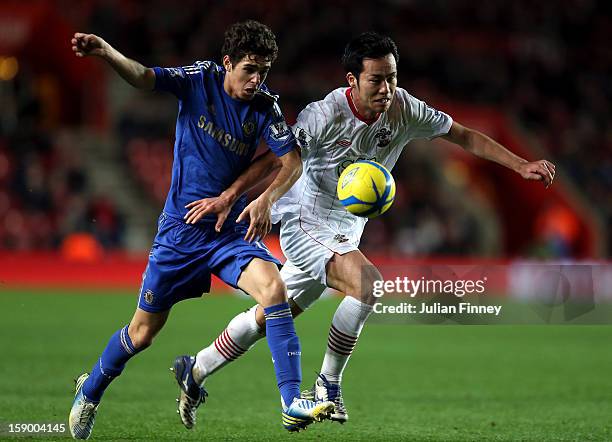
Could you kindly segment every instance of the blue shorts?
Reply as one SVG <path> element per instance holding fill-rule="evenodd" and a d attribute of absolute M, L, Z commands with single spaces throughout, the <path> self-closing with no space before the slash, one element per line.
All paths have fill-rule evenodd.
<path fill-rule="evenodd" d="M 215 232 L 213 223 L 187 224 L 162 212 L 158 224 L 158 231 L 151 250 L 140 291 L 138 307 L 148 312 L 159 312 L 168 310 L 176 303 L 185 299 L 199 297 L 210 290 L 211 274 L 214 274 L 231 286 L 237 288 L 237 282 L 243 270 L 254 257 L 280 265 L 280 263 L 261 242 L 248 242 L 243 239 L 248 227 L 228 221 L 221 232 Z"/>

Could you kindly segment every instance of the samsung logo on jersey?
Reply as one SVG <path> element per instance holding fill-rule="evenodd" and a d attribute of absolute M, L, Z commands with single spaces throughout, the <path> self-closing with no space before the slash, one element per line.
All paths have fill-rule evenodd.
<path fill-rule="evenodd" d="M 238 155 L 246 155 L 249 150 L 249 146 L 245 143 L 236 139 L 230 134 L 223 129 L 216 126 L 210 121 L 208 121 L 204 115 L 201 115 L 198 121 L 198 127 L 207 133 L 224 147 Z"/>

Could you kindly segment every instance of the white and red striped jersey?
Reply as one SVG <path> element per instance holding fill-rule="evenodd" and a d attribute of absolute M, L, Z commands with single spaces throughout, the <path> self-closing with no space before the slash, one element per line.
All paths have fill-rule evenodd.
<path fill-rule="evenodd" d="M 327 224 L 353 241 L 359 241 L 367 220 L 348 213 L 337 199 L 336 188 L 339 176 L 348 165 L 360 159 L 373 160 L 382 164 L 391 171 L 403 149 L 410 140 L 421 138 L 432 138 L 449 133 L 452 121 L 450 116 L 429 106 L 424 102 L 412 96 L 405 89 L 397 88 L 389 110 L 379 115 L 377 119 L 368 121 L 359 115 L 352 101 L 349 88 L 338 88 L 326 96 L 323 100 L 311 103 L 299 114 L 293 130 L 301 149 L 303 168 L 303 174 L 294 185 L 273 207 L 273 223 L 287 216 L 305 216 Z"/>

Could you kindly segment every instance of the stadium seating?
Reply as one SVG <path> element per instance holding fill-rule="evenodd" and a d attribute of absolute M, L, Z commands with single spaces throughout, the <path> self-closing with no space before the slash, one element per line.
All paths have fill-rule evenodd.
<path fill-rule="evenodd" d="M 580 196 L 597 211 L 606 231 L 612 224 L 612 205 L 605 204 L 612 189 L 612 150 L 608 134 L 612 120 L 612 98 L 605 61 L 611 30 L 606 21 L 611 6 L 600 2 L 562 2 L 555 5 L 555 14 L 550 14 L 547 6 L 527 1 L 476 3 L 465 0 L 444 3 L 423 1 L 385 3 L 385 14 L 380 14 L 375 3 L 362 5 L 347 19 L 343 5 L 316 0 L 295 8 L 294 2 L 268 2 L 265 7 L 265 20 L 279 36 L 280 52 L 268 81 L 280 95 L 287 118 L 291 122 L 306 103 L 321 97 L 344 81 L 338 58 L 347 36 L 366 29 L 384 29 L 400 44 L 400 85 L 433 104 L 458 103 L 498 107 L 519 123 L 531 141 L 547 150 L 546 156 L 558 164 L 560 177 L 573 182 Z M 179 65 L 205 58 L 217 58 L 220 36 L 227 23 L 256 14 L 259 7 L 240 9 L 235 2 L 215 5 L 212 11 L 203 10 L 194 0 L 187 1 L 181 11 L 162 1 L 154 1 L 145 9 L 137 10 L 128 2 L 116 2 L 111 14 L 106 3 L 83 1 L 49 32 L 77 28 L 99 33 L 120 46 L 122 51 L 148 65 Z M 504 254 L 505 248 L 481 247 L 480 227 L 468 209 L 449 203 L 435 173 L 426 173 L 427 187 L 405 175 L 400 183 L 407 200 L 396 205 L 411 217 L 400 216 L 398 210 L 381 219 L 366 237 L 365 248 L 420 254 L 483 253 L 483 249 Z M 10 128 L 0 140 L 0 205 L 3 215 L 0 225 L 0 241 L 5 248 L 57 248 L 66 229 L 75 229 L 74 214 L 68 224 L 61 222 L 67 206 L 88 205 L 70 192 L 56 190 L 57 176 L 68 173 L 43 154 L 42 192 L 18 190 L 24 151 L 11 143 L 14 138 Z M 90 87 L 75 81 L 76 66 L 66 63 L 62 77 L 70 78 L 56 95 L 70 104 L 54 105 L 52 81 L 33 66 L 46 63 L 43 55 L 31 49 L 18 58 L 23 63 L 14 86 L 17 103 L 12 113 L 22 127 L 46 111 L 42 137 L 49 137 L 58 129 L 85 123 L 116 133 L 122 130 L 115 122 L 130 116 L 130 108 L 112 107 L 105 99 L 95 101 L 96 112 L 65 112 L 87 102 L 78 98 L 77 91 L 91 99 Z M 139 133 L 126 137 L 118 134 L 136 181 L 158 206 L 163 201 L 169 181 L 169 165 L 174 119 L 165 118 L 152 122 L 161 128 L 150 138 Z M 423 239 L 413 251 L 395 247 L 408 242 L 415 236 Z M 545 253 L 573 255 L 574 251 L 552 247 Z M 610 242 L 603 247 L 603 253 L 610 253 Z M 41 202 L 52 207 L 39 211 Z M 415 167 L 408 158 L 404 167 Z M 39 207 L 33 216 L 31 205 Z"/>

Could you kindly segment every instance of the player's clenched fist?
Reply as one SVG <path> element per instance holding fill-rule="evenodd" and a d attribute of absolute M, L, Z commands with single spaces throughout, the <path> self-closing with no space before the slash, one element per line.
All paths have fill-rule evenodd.
<path fill-rule="evenodd" d="M 545 160 L 538 160 L 540 161 L 526 162 L 520 166 L 518 171 L 523 178 L 530 180 L 537 180 L 542 181 L 547 188 L 551 185 L 554 179 L 556 170 L 555 165 L 549 161 Z"/>
<path fill-rule="evenodd" d="M 93 34 L 75 33 L 71 41 L 72 45 L 72 49 L 75 53 L 76 56 L 81 57 L 93 55 L 96 56 L 103 56 L 105 50 L 108 45 L 103 39 Z"/>

